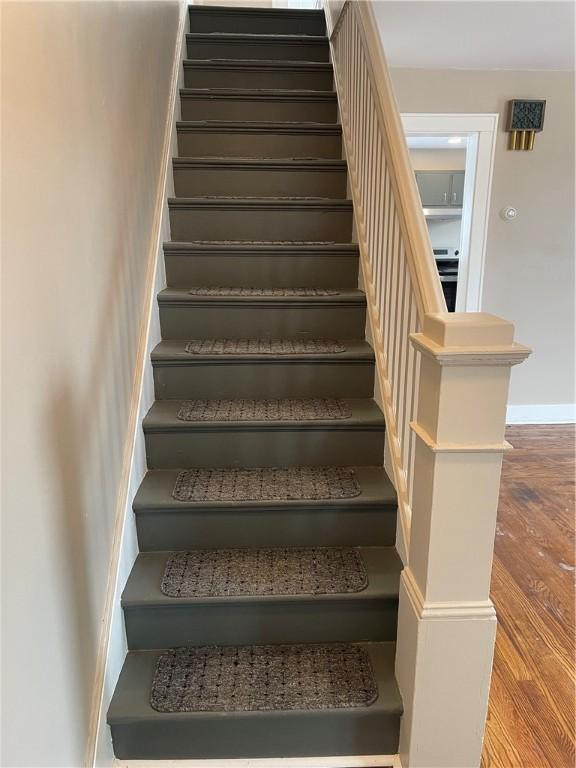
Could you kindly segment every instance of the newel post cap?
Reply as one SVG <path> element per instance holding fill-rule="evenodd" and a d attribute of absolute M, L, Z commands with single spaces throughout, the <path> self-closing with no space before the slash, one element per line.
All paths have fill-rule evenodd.
<path fill-rule="evenodd" d="M 481 346 L 488 345 L 507 346 L 513 343 L 514 327 L 512 323 L 494 315 L 483 313 L 439 313 L 425 315 L 422 334 L 442 347 L 463 346 Z"/>
<path fill-rule="evenodd" d="M 424 354 L 433 357 L 440 365 L 512 365 L 522 362 L 532 352 L 529 348 L 514 342 L 514 327 L 512 323 L 496 316 L 486 313 L 435 313 L 425 315 L 421 333 L 411 334 L 411 340 L 415 347 Z"/>

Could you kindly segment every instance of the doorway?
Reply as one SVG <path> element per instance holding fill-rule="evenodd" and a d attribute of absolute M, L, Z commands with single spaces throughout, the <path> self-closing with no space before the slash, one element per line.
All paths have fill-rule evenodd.
<path fill-rule="evenodd" d="M 440 162 L 430 168 L 431 156 L 428 152 L 427 166 L 429 170 L 426 177 L 420 176 L 419 185 L 436 205 L 427 207 L 427 220 L 434 250 L 449 250 L 452 257 L 457 258 L 457 286 L 454 309 L 458 312 L 481 312 L 484 268 L 491 187 L 498 119 L 498 114 L 402 114 L 402 121 L 412 157 L 417 156 L 419 150 L 438 150 L 434 154 L 441 159 L 443 150 L 452 157 L 443 170 Z"/>

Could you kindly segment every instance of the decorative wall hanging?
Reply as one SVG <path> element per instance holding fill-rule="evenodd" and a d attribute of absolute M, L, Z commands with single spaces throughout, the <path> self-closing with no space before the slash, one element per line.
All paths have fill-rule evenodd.
<path fill-rule="evenodd" d="M 544 119 L 546 100 L 519 100 L 515 99 L 508 102 L 509 109 L 507 126 L 506 130 L 510 133 L 508 149 L 513 150 L 533 150 L 535 133 L 542 131 Z"/>

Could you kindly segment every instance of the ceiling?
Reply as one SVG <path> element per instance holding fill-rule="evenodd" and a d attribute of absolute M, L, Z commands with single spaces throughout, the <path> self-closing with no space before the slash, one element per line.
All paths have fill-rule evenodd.
<path fill-rule="evenodd" d="M 574 1 L 567 0 L 375 0 L 374 7 L 389 64 L 393 67 L 534 70 L 574 70 Z"/>

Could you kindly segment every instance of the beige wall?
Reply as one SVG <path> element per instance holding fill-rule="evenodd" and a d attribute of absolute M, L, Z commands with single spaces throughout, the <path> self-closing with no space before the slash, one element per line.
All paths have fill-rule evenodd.
<path fill-rule="evenodd" d="M 82 766 L 100 631 L 138 339 L 142 323 L 145 277 L 151 250 L 152 223 L 157 193 L 178 16 L 177 4 L 168 2 L 19 3 L 3 5 L 2 160 L 3 344 L 3 495 L 2 568 L 3 739 L 2 766 Z"/>
<path fill-rule="evenodd" d="M 532 358 L 513 370 L 510 397 L 512 405 L 574 403 L 574 75 L 566 72 L 393 69 L 392 75 L 401 112 L 410 113 L 500 113 L 500 129 L 497 141 L 489 225 L 482 309 L 515 322 L 517 339 L 535 349 Z M 534 152 L 514 152 L 506 150 L 507 136 L 503 130 L 507 99 L 516 98 L 547 98 L 546 120 L 543 133 L 537 135 Z M 518 208 L 518 219 L 513 222 L 504 222 L 498 214 L 505 205 Z"/>

